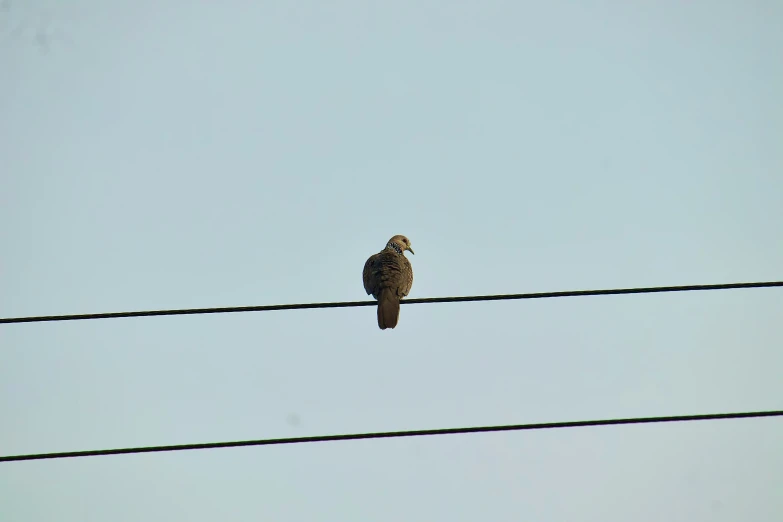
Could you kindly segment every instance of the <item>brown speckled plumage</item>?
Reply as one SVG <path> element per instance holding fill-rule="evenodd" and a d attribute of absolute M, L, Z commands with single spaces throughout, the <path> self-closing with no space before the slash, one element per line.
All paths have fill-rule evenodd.
<path fill-rule="evenodd" d="M 385 248 L 380 252 L 371 256 L 366 262 L 363 271 L 363 281 L 366 292 L 378 300 L 378 306 L 377 313 L 378 325 L 381 329 L 394 328 L 397 324 L 399 316 L 400 300 L 408 294 L 411 288 L 413 280 L 413 274 L 411 264 L 405 256 L 403 251 L 407 250 L 414 253 L 410 246 L 410 242 L 405 236 L 397 235 L 389 240 Z"/>

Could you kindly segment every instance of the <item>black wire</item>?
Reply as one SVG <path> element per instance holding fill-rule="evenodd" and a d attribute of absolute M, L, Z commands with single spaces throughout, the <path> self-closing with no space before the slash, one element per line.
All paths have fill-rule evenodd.
<path fill-rule="evenodd" d="M 529 299 L 587 296 L 655 293 L 753 288 L 783 287 L 783 281 L 768 282 L 736 283 L 720 284 L 653 287 L 549 292 L 516 294 L 405 299 L 400 304 L 444 303 L 455 302 L 490 301 Z M 356 301 L 349 302 L 315 303 L 209 308 L 102 313 L 86 314 L 0 318 L 0 324 L 57 321 L 138 317 L 207 314 L 247 312 L 304 309 L 358 307 L 376 305 L 376 301 Z"/>
<path fill-rule="evenodd" d="M 422 430 L 315 436 L 241 441 L 128 448 L 4 456 L 0 456 L 0 462 L 36 460 L 126 454 L 208 449 L 250 446 L 259 446 L 369 439 L 393 438 L 474 433 L 549 429 L 631 424 L 641 424 L 728 419 L 736 419 L 783 416 L 783 410 L 777 411 L 746 412 L 734 413 L 616 419 L 511 425 L 489 426 Z"/>

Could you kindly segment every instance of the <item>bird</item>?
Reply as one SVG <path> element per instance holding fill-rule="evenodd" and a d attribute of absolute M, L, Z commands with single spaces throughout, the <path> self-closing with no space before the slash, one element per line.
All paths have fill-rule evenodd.
<path fill-rule="evenodd" d="M 368 295 L 372 294 L 378 302 L 377 313 L 378 326 L 382 330 L 396 327 L 399 319 L 400 300 L 409 294 L 413 280 L 413 271 L 409 261 L 404 254 L 406 250 L 415 255 L 408 238 L 403 235 L 394 235 L 387 243 L 384 249 L 368 258 L 363 268 L 363 284 Z"/>

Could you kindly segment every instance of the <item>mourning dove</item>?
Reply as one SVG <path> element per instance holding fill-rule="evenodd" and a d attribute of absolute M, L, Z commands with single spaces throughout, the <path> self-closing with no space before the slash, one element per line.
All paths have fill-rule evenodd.
<path fill-rule="evenodd" d="M 399 314 L 400 300 L 408 294 L 411 288 L 413 280 L 413 274 L 411 264 L 404 255 L 404 251 L 407 250 L 414 254 L 409 239 L 402 235 L 395 235 L 388 242 L 383 250 L 373 255 L 366 261 L 363 271 L 363 282 L 366 292 L 378 300 L 377 317 L 379 329 L 393 328 L 397 325 Z"/>

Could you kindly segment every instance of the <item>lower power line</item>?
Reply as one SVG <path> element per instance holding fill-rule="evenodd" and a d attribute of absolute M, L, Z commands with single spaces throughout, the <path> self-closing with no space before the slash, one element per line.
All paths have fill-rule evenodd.
<path fill-rule="evenodd" d="M 250 446 L 260 446 L 353 440 L 412 437 L 424 436 L 513 431 L 587 427 L 615 425 L 642 424 L 730 419 L 740 419 L 783 416 L 783 410 L 769 411 L 654 417 L 613 419 L 491 426 L 384 432 L 267 439 L 240 441 L 127 448 L 4 456 L 0 456 L 0 462 L 21 461 L 143 453 L 210 449 Z"/>

